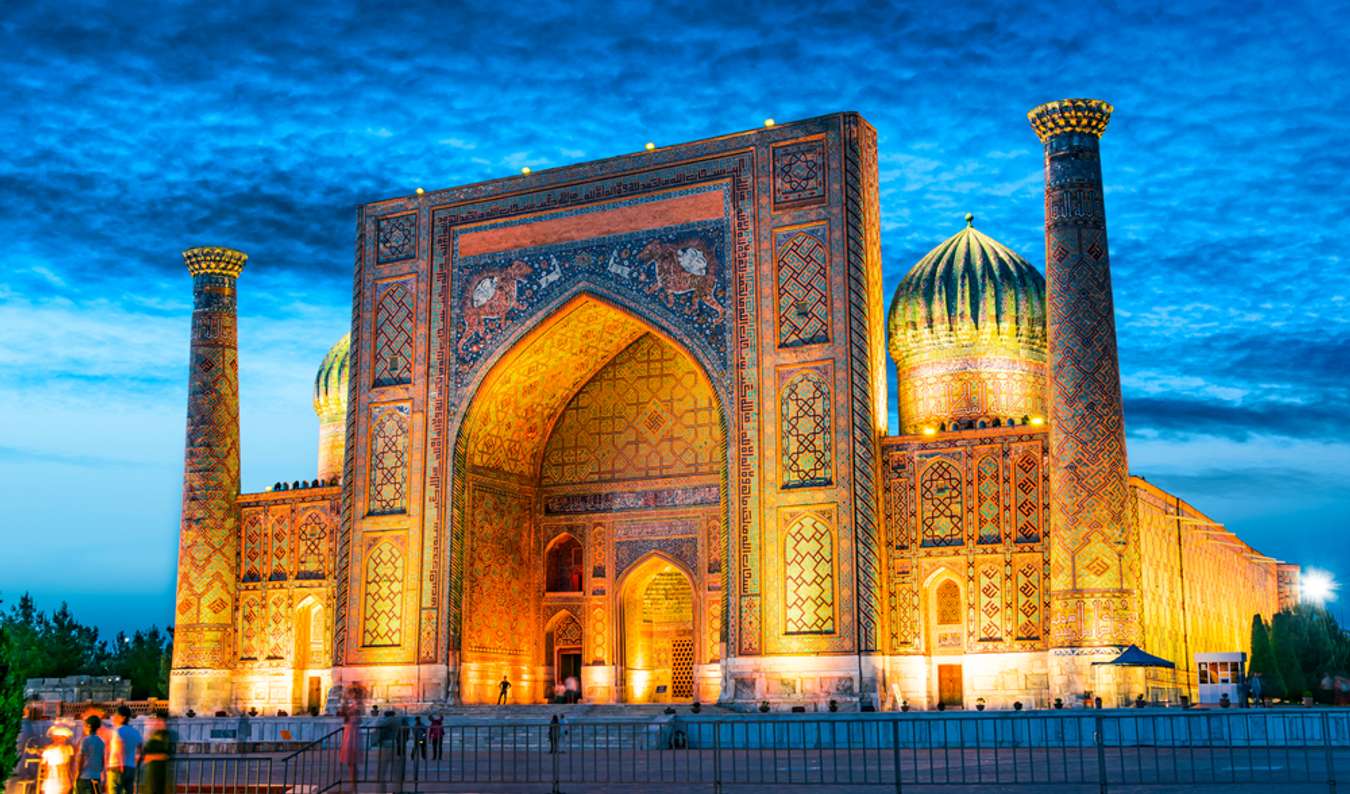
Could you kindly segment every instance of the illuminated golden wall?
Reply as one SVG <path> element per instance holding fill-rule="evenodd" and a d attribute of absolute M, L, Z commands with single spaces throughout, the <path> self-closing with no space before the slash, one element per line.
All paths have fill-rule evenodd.
<path fill-rule="evenodd" d="M 1140 478 L 1130 478 L 1136 508 L 1140 540 L 1143 646 L 1147 651 L 1175 662 L 1184 692 L 1187 678 L 1191 682 L 1190 697 L 1196 696 L 1193 658 L 1198 653 L 1237 651 L 1249 652 L 1252 616 L 1259 613 L 1268 618 L 1280 608 L 1277 561 L 1261 555 L 1220 524 L 1183 501 Z"/>

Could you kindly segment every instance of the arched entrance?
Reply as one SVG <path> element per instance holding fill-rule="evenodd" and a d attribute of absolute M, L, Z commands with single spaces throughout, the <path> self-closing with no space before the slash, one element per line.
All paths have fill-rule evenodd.
<path fill-rule="evenodd" d="M 323 671 L 330 666 L 326 655 L 323 606 L 312 596 L 306 596 L 295 609 L 293 621 L 292 686 L 292 714 L 299 714 L 324 708 L 323 695 Z"/>
<path fill-rule="evenodd" d="M 628 703 L 687 702 L 694 697 L 694 664 L 696 644 L 696 596 L 688 574 L 665 557 L 653 554 L 625 574 L 620 590 L 619 614 L 621 675 L 621 699 Z"/>
<path fill-rule="evenodd" d="M 452 525 L 459 576 L 459 691 L 462 702 L 495 702 L 500 679 L 510 679 L 512 702 L 539 702 L 550 695 L 561 671 L 578 666 L 585 701 L 614 702 L 629 688 L 625 669 L 644 669 L 626 658 L 628 646 L 671 654 L 663 698 L 693 699 L 696 669 L 709 681 L 720 657 L 720 637 L 694 635 L 720 631 L 724 572 L 726 432 L 721 403 L 701 364 L 682 345 L 646 321 L 597 298 L 585 294 L 552 311 L 496 360 L 474 390 L 456 439 Z M 564 611 L 576 619 L 568 628 L 567 654 L 560 654 L 558 615 Z M 646 611 L 622 608 L 624 593 L 644 601 Z M 675 612 L 661 614 L 661 592 L 680 603 Z M 643 639 L 634 646 L 627 621 L 635 614 Z"/>

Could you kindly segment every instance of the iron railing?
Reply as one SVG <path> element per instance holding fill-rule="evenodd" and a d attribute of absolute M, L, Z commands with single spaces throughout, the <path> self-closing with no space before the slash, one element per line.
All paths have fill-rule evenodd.
<path fill-rule="evenodd" d="M 177 791 L 193 794 L 318 794 L 360 786 L 398 792 L 442 792 L 473 784 L 503 784 L 556 792 L 571 784 L 666 784 L 676 791 L 699 786 L 714 791 L 737 786 L 868 786 L 899 792 L 911 787 L 984 784 L 1046 786 L 1061 784 L 1109 788 L 1216 784 L 1325 785 L 1334 792 L 1337 779 L 1350 775 L 1350 711 L 1319 709 L 1222 711 L 1102 711 L 724 716 L 686 715 L 644 720 L 513 721 L 477 719 L 447 724 L 441 742 L 418 742 L 412 729 L 396 726 L 362 727 L 358 754 L 350 767 L 341 756 L 341 729 L 288 754 L 180 757 L 174 775 Z"/>

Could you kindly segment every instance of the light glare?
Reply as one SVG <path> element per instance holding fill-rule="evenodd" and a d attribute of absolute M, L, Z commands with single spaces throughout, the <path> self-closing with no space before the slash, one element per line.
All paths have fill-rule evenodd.
<path fill-rule="evenodd" d="M 1300 574 L 1300 592 L 1301 600 L 1305 602 L 1320 605 L 1336 600 L 1336 594 L 1339 586 L 1330 572 L 1315 568 L 1307 568 Z"/>

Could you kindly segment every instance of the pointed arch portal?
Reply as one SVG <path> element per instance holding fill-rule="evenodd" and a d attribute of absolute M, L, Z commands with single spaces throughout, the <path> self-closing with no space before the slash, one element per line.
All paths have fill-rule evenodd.
<path fill-rule="evenodd" d="M 697 679 L 716 683 L 721 640 L 704 627 L 720 626 L 727 448 L 723 406 L 701 363 L 684 346 L 650 322 L 593 295 L 582 294 L 548 313 L 495 360 L 474 390 L 456 437 L 451 505 L 461 607 L 459 619 L 459 691 L 462 702 L 495 702 L 501 677 L 511 679 L 514 702 L 536 702 L 549 697 L 563 667 L 579 662 L 583 697 L 589 701 L 694 699 Z M 567 628 L 567 654 L 559 655 L 557 616 L 563 611 L 577 618 Z"/>

